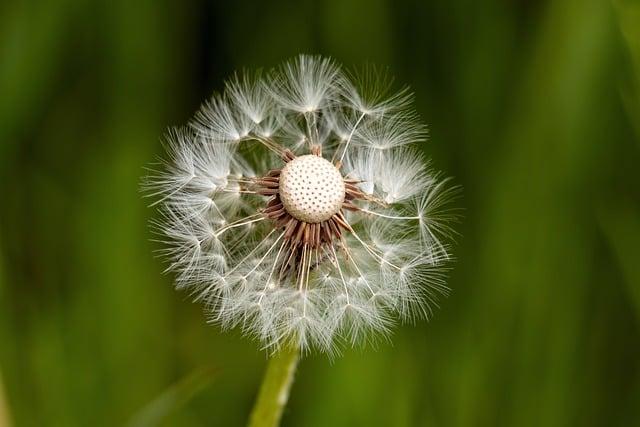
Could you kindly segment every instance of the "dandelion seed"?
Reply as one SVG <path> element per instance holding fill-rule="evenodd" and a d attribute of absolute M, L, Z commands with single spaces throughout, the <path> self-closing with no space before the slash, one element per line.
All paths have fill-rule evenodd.
<path fill-rule="evenodd" d="M 225 328 L 239 327 L 247 334 L 258 338 L 266 348 L 274 351 L 292 342 L 303 349 L 315 348 L 333 354 L 342 342 L 355 344 L 388 334 L 396 318 L 405 319 L 430 315 L 439 295 L 447 293 L 444 272 L 449 259 L 448 242 L 455 213 L 446 206 L 455 194 L 411 145 L 424 139 L 425 129 L 411 109 L 408 90 L 389 94 L 387 82 L 376 90 L 377 75 L 371 74 L 361 79 L 349 77 L 330 59 L 303 55 L 266 74 L 236 75 L 227 83 L 225 91 L 204 104 L 188 127 L 173 129 L 166 134 L 168 157 L 145 182 L 145 187 L 163 214 L 155 226 L 168 246 L 164 251 L 179 288 L 187 290 L 206 305 L 211 321 Z"/>

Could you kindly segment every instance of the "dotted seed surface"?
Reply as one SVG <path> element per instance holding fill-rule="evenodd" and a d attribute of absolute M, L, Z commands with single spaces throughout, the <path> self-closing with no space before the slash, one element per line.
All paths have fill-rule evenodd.
<path fill-rule="evenodd" d="M 321 157 L 314 155 L 305 155 L 296 158 L 286 164 L 281 173 L 279 187 L 279 192 L 281 200 L 288 213 L 297 219 L 309 223 L 319 223 L 330 218 L 340 210 L 345 196 L 345 186 L 344 181 L 339 171 L 332 163 Z"/>

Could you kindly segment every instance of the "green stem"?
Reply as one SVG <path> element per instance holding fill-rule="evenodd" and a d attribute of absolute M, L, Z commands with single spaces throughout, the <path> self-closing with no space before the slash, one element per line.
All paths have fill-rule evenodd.
<path fill-rule="evenodd" d="M 269 359 L 264 377 L 253 409 L 249 420 L 248 427 L 278 427 L 282 414 L 288 400 L 290 390 L 299 359 L 299 349 L 296 347 L 286 347 Z"/>

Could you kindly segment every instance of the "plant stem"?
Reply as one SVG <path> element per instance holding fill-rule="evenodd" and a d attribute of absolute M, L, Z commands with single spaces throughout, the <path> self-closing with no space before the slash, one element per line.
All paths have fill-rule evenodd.
<path fill-rule="evenodd" d="M 288 400 L 290 390 L 299 359 L 299 349 L 294 346 L 287 346 L 274 355 L 269 359 L 264 377 L 253 409 L 249 420 L 248 427 L 278 427 L 282 414 Z"/>

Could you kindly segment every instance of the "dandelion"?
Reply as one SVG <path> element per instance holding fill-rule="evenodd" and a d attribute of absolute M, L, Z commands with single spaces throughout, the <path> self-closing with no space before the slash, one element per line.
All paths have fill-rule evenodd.
<path fill-rule="evenodd" d="M 349 75 L 330 59 L 302 55 L 267 73 L 237 74 L 226 83 L 224 92 L 206 101 L 187 126 L 169 130 L 166 135 L 167 158 L 143 183 L 161 214 L 154 226 L 167 246 L 162 251 L 176 277 L 176 287 L 187 291 L 205 304 L 211 321 L 227 329 L 238 328 L 259 340 L 272 355 L 250 422 L 250 426 L 277 426 L 287 399 L 300 352 L 314 348 L 333 355 L 343 343 L 354 345 L 387 336 L 395 321 L 430 316 L 439 296 L 447 293 L 445 274 L 455 212 L 447 206 L 457 191 L 432 171 L 415 144 L 426 139 L 426 129 L 411 106 L 411 96 L 406 88 L 391 94 L 390 80 L 373 68 L 358 75 Z"/>
<path fill-rule="evenodd" d="M 330 59 L 302 55 L 265 74 L 237 74 L 226 84 L 224 92 L 205 103 L 187 126 L 170 130 L 166 136 L 167 154 L 164 165 L 144 182 L 162 215 L 155 225 L 167 246 L 163 251 L 178 286 L 205 304 L 211 321 L 225 328 L 241 328 L 246 334 L 257 338 L 272 353 L 289 345 L 304 351 L 313 348 L 332 354 L 344 343 L 354 344 L 387 336 L 396 319 L 405 320 L 430 315 L 440 294 L 447 294 L 444 273 L 449 256 L 450 224 L 456 215 L 446 206 L 457 190 L 430 169 L 415 143 L 426 139 L 426 129 L 411 106 L 411 97 L 406 89 L 389 94 L 389 84 L 378 72 L 366 71 L 363 78 L 351 77 Z"/>

